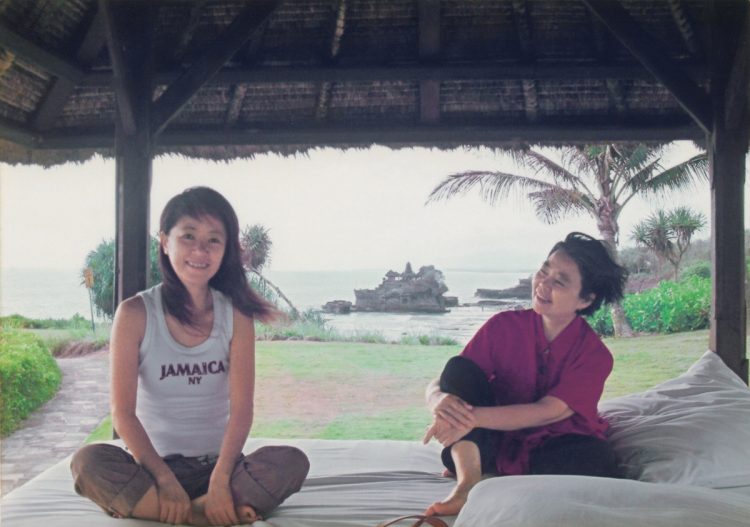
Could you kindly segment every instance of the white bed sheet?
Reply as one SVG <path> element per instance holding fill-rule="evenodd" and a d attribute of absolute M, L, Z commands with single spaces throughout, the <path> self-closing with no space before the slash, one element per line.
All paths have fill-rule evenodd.
<path fill-rule="evenodd" d="M 443 468 L 439 458 L 440 446 L 435 444 L 425 446 L 415 442 L 359 440 L 353 441 L 321 440 L 285 440 L 249 439 L 244 451 L 249 452 L 266 444 L 286 444 L 296 446 L 306 452 L 311 462 L 310 473 L 301 491 L 291 497 L 264 522 L 255 522 L 255 527 L 372 527 L 384 520 L 403 515 L 420 513 L 429 504 L 450 492 L 454 482 L 440 475 Z M 122 527 L 156 524 L 140 520 L 110 518 L 94 504 L 74 493 L 68 458 L 55 465 L 34 479 L 5 496 L 0 504 L 0 522 L 3 527 Z"/>
<path fill-rule="evenodd" d="M 468 503 L 458 518 L 446 518 L 447 523 L 456 527 L 634 527 L 750 527 L 750 487 L 718 490 L 687 486 L 569 476 L 521 476 L 489 479 L 473 489 Z M 372 527 L 385 519 L 420 512 L 428 504 L 450 492 L 454 481 L 440 476 L 439 446 L 397 441 L 271 440 L 250 439 L 245 452 L 266 444 L 291 444 L 304 450 L 311 459 L 311 472 L 301 491 L 291 497 L 264 522 L 256 522 L 256 527 Z M 0 522 L 3 527 L 119 527 L 156 525 L 142 520 L 118 520 L 110 518 L 91 502 L 74 494 L 67 459 L 59 463 L 5 497 L 0 504 Z"/>

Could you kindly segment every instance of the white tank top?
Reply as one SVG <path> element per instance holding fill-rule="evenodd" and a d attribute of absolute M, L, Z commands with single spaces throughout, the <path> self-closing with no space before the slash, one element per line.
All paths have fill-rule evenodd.
<path fill-rule="evenodd" d="M 158 454 L 163 457 L 174 453 L 189 457 L 219 454 L 229 414 L 229 351 L 233 328 L 233 313 L 231 300 L 212 288 L 214 316 L 213 328 L 207 340 L 195 347 L 186 347 L 175 340 L 167 328 L 161 293 L 161 283 L 139 294 L 145 303 L 147 317 L 145 333 L 139 354 L 139 371 L 136 413 Z"/>

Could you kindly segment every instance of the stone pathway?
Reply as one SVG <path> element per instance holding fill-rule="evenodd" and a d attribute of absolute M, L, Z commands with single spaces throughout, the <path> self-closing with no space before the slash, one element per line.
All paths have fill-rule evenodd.
<path fill-rule="evenodd" d="M 61 387 L 56 396 L 31 415 L 24 423 L 23 427 L 0 442 L 0 492 L 3 496 L 77 450 L 88 436 L 109 412 L 109 352 L 105 350 L 74 358 L 62 358 L 56 359 L 63 375 Z"/>

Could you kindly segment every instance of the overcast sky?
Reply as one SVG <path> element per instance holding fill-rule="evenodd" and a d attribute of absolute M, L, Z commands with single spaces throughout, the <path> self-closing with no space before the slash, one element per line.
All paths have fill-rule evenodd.
<path fill-rule="evenodd" d="M 155 234 L 161 209 L 171 196 L 192 185 L 208 185 L 223 193 L 236 208 L 242 226 L 258 223 L 268 226 L 274 244 L 270 270 L 401 269 L 408 259 L 415 268 L 431 263 L 442 269 L 524 270 L 536 267 L 552 244 L 573 229 L 597 235 L 595 222 L 585 215 L 552 226 L 539 221 L 525 200 L 509 200 L 493 208 L 473 194 L 424 205 L 430 190 L 446 176 L 457 171 L 489 169 L 519 172 L 498 153 L 485 149 L 444 151 L 427 149 L 390 150 L 381 146 L 358 150 L 316 150 L 293 157 L 262 155 L 250 160 L 216 163 L 171 156 L 155 159 L 153 171 L 151 226 Z M 48 169 L 0 164 L 0 264 L 5 268 L 81 268 L 86 254 L 102 240 L 114 237 L 114 162 L 97 158 L 81 165 L 65 165 Z M 710 215 L 708 183 L 661 201 L 631 201 L 621 216 L 621 245 L 633 245 L 628 236 L 634 224 L 656 209 L 685 205 Z M 669 158 L 685 158 L 696 151 L 688 143 L 676 145 Z M 697 237 L 708 238 L 708 228 Z"/>

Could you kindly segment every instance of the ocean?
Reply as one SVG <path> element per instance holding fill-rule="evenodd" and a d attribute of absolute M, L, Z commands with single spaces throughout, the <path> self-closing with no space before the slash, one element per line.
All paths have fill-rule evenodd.
<path fill-rule="evenodd" d="M 88 291 L 81 283 L 80 271 L 75 269 L 0 269 L 0 315 L 19 314 L 32 318 L 68 318 L 78 313 L 89 319 L 90 311 Z M 451 337 L 462 343 L 466 342 L 481 324 L 495 312 L 496 308 L 457 307 L 444 314 L 353 313 L 348 315 L 324 315 L 331 326 L 343 332 L 376 331 L 393 340 L 406 335 L 433 334 Z M 267 277 L 282 290 L 299 309 L 318 308 L 331 299 L 355 301 L 353 289 L 374 288 L 380 283 L 386 271 L 372 270 L 352 271 L 268 271 Z M 485 271 L 443 270 L 445 281 L 449 289 L 446 295 L 458 296 L 460 303 L 473 303 L 478 300 L 473 295 L 477 288 L 505 288 L 517 284 L 519 279 L 529 277 L 532 271 L 491 272 Z"/>

